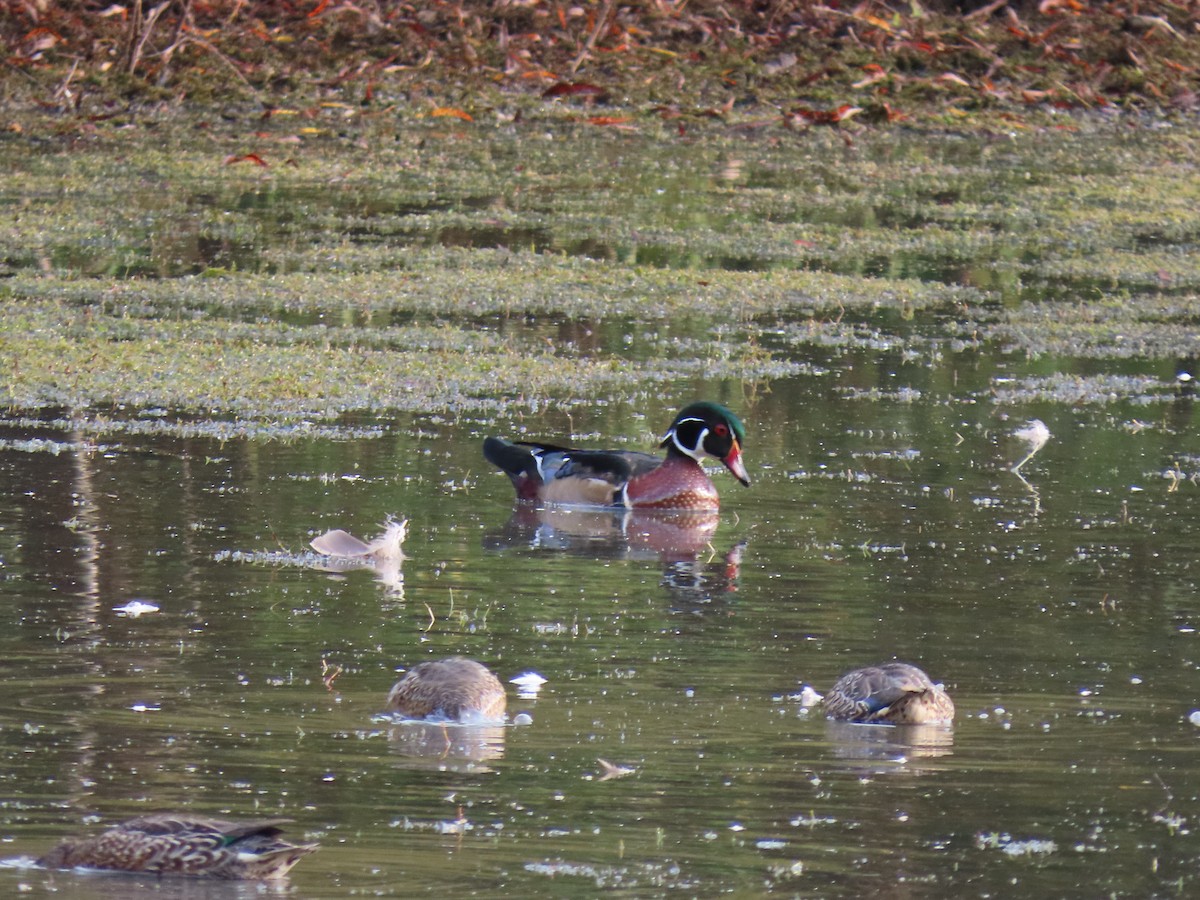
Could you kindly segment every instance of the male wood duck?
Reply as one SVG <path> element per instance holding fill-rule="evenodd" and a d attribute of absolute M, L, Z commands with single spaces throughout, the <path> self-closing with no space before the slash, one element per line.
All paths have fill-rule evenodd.
<path fill-rule="evenodd" d="M 696 402 L 685 407 L 674 420 L 659 447 L 667 449 L 665 458 L 642 452 L 619 450 L 581 450 L 534 442 L 513 442 L 492 436 L 484 440 L 484 456 L 509 476 L 517 491 L 518 500 L 555 504 L 648 509 L 719 509 L 718 492 L 699 462 L 705 455 L 719 459 L 744 486 L 751 483 L 740 455 L 745 436 L 743 424 L 728 408 L 712 402 Z"/>
<path fill-rule="evenodd" d="M 274 880 L 283 878 L 300 858 L 319 849 L 317 844 L 294 845 L 279 838 L 286 819 L 234 822 L 184 814 L 163 813 L 144 816 L 121 823 L 94 837 L 65 840 L 37 861 L 40 865 L 50 868 L 85 868 L 243 880 Z"/>
<path fill-rule="evenodd" d="M 503 720 L 506 708 L 506 696 L 504 686 L 488 668 L 473 660 L 461 656 L 420 663 L 407 672 L 391 689 L 387 703 L 390 708 L 408 718 L 464 722 Z"/>
<path fill-rule="evenodd" d="M 892 662 L 857 669 L 843 675 L 824 697 L 824 707 L 828 718 L 846 721 L 881 724 L 925 724 L 948 723 L 954 718 L 954 704 L 941 685 L 934 684 L 924 671 L 908 663 Z"/>

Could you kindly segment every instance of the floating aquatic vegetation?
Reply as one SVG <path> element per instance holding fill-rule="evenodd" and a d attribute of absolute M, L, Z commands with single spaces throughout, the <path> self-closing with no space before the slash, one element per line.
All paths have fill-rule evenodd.
<path fill-rule="evenodd" d="M 6 439 L 0 438 L 0 450 L 14 450 L 19 452 L 36 453 L 47 453 L 57 456 L 63 453 L 92 452 L 104 453 L 114 449 L 107 445 L 100 445 L 77 441 L 58 441 L 37 438 L 27 439 Z"/>
<path fill-rule="evenodd" d="M 908 463 L 918 461 L 921 457 L 921 451 L 915 448 L 907 448 L 900 450 L 856 451 L 852 451 L 849 456 L 855 459 L 888 460 L 893 460 Z"/>
<path fill-rule="evenodd" d="M 701 886 L 699 881 L 687 876 L 673 863 L 646 862 L 624 866 L 611 866 L 586 863 L 574 863 L 560 859 L 524 863 L 524 871 L 553 878 L 570 877 L 580 878 L 593 882 L 598 889 L 617 888 L 627 891 L 639 888 L 662 888 L 694 892 Z"/>
<path fill-rule="evenodd" d="M 1188 835 L 1192 830 L 1186 827 L 1187 819 L 1183 816 L 1168 812 L 1164 813 L 1156 812 L 1151 817 L 1151 821 L 1165 825 L 1171 835 Z"/>
<path fill-rule="evenodd" d="M 1080 404 L 1107 404 L 1117 402 L 1130 402 L 1144 405 L 1162 401 L 1172 387 L 1150 376 L 1106 374 L 1080 375 L 1059 372 L 1044 376 L 1031 376 L 1019 379 L 1003 378 L 994 380 L 993 392 L 997 404 L 1023 405 L 1038 402 L 1051 402 L 1071 405 Z"/>
<path fill-rule="evenodd" d="M 272 565 L 298 566 L 305 567 L 316 561 L 323 559 L 323 555 L 310 552 L 263 551 L 220 550 L 213 554 L 213 560 L 219 562 L 228 561 Z"/>
<path fill-rule="evenodd" d="M 395 598 L 404 599 L 404 581 L 401 565 L 404 557 L 399 547 L 406 532 L 407 520 L 395 521 L 390 519 L 385 524 L 385 532 L 378 538 L 380 554 L 370 553 L 347 555 L 333 555 L 324 552 L 258 551 L 224 550 L 212 554 L 215 562 L 227 561 L 263 565 L 308 568 L 336 575 L 357 569 L 365 569 L 371 571 L 379 583 Z M 328 543 L 349 548 L 371 548 L 372 544 L 365 543 L 341 531 L 349 543 L 338 537 L 329 538 Z"/>
<path fill-rule="evenodd" d="M 922 399 L 923 393 L 920 389 L 909 387 L 903 387 L 893 390 L 887 390 L 876 388 L 862 388 L 850 386 L 839 388 L 839 393 L 847 399 L 852 400 L 862 400 L 876 402 L 892 402 L 906 404 L 913 404 L 918 402 Z"/>
<path fill-rule="evenodd" d="M 337 425 L 307 421 L 285 422 L 258 420 L 229 420 L 197 418 L 186 420 L 173 420 L 157 418 L 118 418 L 96 413 L 87 416 L 46 418 L 22 417 L 0 418 L 2 423 L 24 428 L 41 428 L 89 434 L 159 435 L 184 438 L 204 438 L 222 442 L 232 440 L 319 440 L 344 441 L 380 438 L 388 432 L 383 425 Z M 56 454 L 70 450 L 91 450 L 102 453 L 116 449 L 115 445 L 68 442 L 48 442 L 58 447 L 42 446 L 43 440 L 35 439 L 26 447 L 13 447 Z"/>
<path fill-rule="evenodd" d="M 1194 290 L 1184 296 L 1163 298 L 1156 291 L 1121 297 L 1119 301 L 1098 299 L 1087 303 L 1050 302 L 1026 303 L 998 312 L 996 320 L 990 321 L 978 309 L 959 323 L 958 331 L 999 345 L 1009 351 L 1034 356 L 1050 355 L 1072 357 L 1120 359 L 1132 358 L 1163 359 L 1191 357 L 1200 352 L 1200 333 L 1196 328 L 1196 295 Z"/>
<path fill-rule="evenodd" d="M 476 826 L 468 820 L 462 817 L 451 820 L 442 820 L 420 821 L 406 816 L 399 819 L 392 820 L 387 827 L 404 831 L 427 832 L 438 834 L 461 834 L 475 830 Z"/>
<path fill-rule="evenodd" d="M 828 816 L 820 816 L 810 812 L 809 816 L 799 815 L 795 816 L 789 820 L 789 824 L 795 827 L 813 828 L 824 825 L 832 825 L 837 824 L 838 820 L 836 817 Z"/>
<path fill-rule="evenodd" d="M 1053 840 L 1032 838 L 1018 840 L 1006 833 L 991 833 L 978 833 L 975 838 L 975 844 L 978 849 L 998 849 L 1006 855 L 1014 857 L 1048 855 L 1057 852 L 1057 844 Z"/>
<path fill-rule="evenodd" d="M 551 116 L 535 134 L 498 132 L 485 141 L 460 141 L 410 122 L 404 133 L 371 143 L 369 167 L 303 142 L 288 148 L 300 164 L 262 171 L 222 164 L 223 156 L 162 131 L 140 144 L 137 129 L 121 137 L 140 165 L 128 171 L 103 150 L 17 157 L 22 215 L 5 223 L 0 237 L 12 249 L 0 298 L 0 354 L 22 362 L 8 375 L 0 400 L 13 408 L 125 406 L 190 411 L 197 420 L 111 427 L 184 436 L 287 439 L 296 420 L 326 423 L 347 411 L 433 410 L 481 413 L 544 400 L 633 393 L 686 378 L 773 379 L 819 372 L 818 362 L 800 358 L 812 347 L 923 359 L 991 344 L 1027 355 L 1161 358 L 1196 352 L 1195 179 L 1173 134 L 1156 141 L 1107 137 L 1128 162 L 1101 169 L 1089 161 L 1107 158 L 1091 136 L 1009 137 L 1003 146 L 948 148 L 933 154 L 920 141 L 868 143 L 859 159 L 831 161 L 830 136 L 814 132 L 787 148 L 716 129 L 663 155 L 667 124 L 641 121 L 639 137 L 592 133 L 588 142 L 559 141 L 557 131 L 579 126 Z M 636 342 L 559 340 L 559 323 L 622 321 Z M 909 403 L 927 398 L 930 388 L 886 393 L 864 387 L 849 397 Z M 622 150 L 605 167 L 590 166 L 597 143 Z M 1045 288 L 1073 302 L 1022 302 Z M 330 439 L 381 434 L 347 428 Z M 361 163 L 367 151 L 348 145 L 343 149 Z"/>
<path fill-rule="evenodd" d="M 609 354 L 573 356 L 537 338 L 502 339 L 465 322 L 459 327 L 430 330 L 416 326 L 364 331 L 360 340 L 328 340 L 327 329 L 270 322 L 234 323 L 223 321 L 118 321 L 61 307 L 14 303 L 0 305 L 0 350 L 24 361 L 0 392 L 0 402 L 18 408 L 118 406 L 181 410 L 216 419 L 329 420 L 350 411 L 419 410 L 491 410 L 502 404 L 498 397 L 520 397 L 526 405 L 551 396 L 628 391 L 694 374 L 710 378 L 771 378 L 797 373 L 802 367 L 748 346 L 736 353 L 727 342 L 717 342 L 699 359 L 651 359 L 636 368 Z M 240 425 L 150 425 L 143 430 L 240 436 Z M 288 437 L 288 428 L 275 424 L 270 435 Z M 320 372 L 320 378 L 294 378 L 293 372 Z M 308 426 L 296 436 L 312 436 Z"/>

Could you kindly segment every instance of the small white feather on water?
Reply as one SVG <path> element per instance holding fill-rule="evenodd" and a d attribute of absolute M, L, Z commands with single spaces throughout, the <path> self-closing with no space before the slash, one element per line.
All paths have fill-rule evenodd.
<path fill-rule="evenodd" d="M 114 607 L 112 610 L 121 616 L 136 618 L 144 614 L 154 613 L 161 610 L 158 606 L 144 601 L 135 599 L 130 601 L 122 606 Z"/>
<path fill-rule="evenodd" d="M 1011 467 L 1010 472 L 1019 473 L 1020 468 L 1045 446 L 1051 436 L 1049 429 L 1040 419 L 1031 419 L 1023 426 L 1013 431 L 1013 436 L 1027 445 L 1028 449 L 1026 455 L 1019 461 Z"/>
<path fill-rule="evenodd" d="M 807 684 L 802 687 L 799 697 L 799 702 L 802 707 L 812 707 L 818 705 L 823 699 L 823 695 Z"/>
<path fill-rule="evenodd" d="M 607 760 L 601 758 L 597 758 L 597 762 L 601 768 L 601 774 L 597 780 L 604 781 L 627 776 L 636 772 L 636 768 L 619 764 L 615 764 Z"/>
<path fill-rule="evenodd" d="M 535 672 L 529 671 L 516 676 L 510 679 L 510 683 L 517 685 L 519 697 L 523 699 L 535 699 L 543 686 L 547 682 L 546 678 Z"/>

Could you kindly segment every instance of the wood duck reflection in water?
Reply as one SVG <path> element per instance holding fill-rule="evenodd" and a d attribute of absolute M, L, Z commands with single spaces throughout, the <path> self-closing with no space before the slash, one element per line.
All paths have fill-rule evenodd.
<path fill-rule="evenodd" d="M 926 673 L 911 664 L 892 662 L 853 670 L 842 676 L 824 697 L 824 709 L 829 718 L 853 722 L 905 725 L 948 723 L 954 718 L 954 704 L 941 685 L 933 683 Z"/>
<path fill-rule="evenodd" d="M 605 509 L 601 510 L 555 506 L 539 507 L 519 504 L 504 527 L 485 535 L 484 548 L 497 552 L 518 551 L 567 554 L 592 559 L 631 559 L 655 561 L 662 566 L 662 583 L 676 611 L 702 613 L 723 600 L 729 600 L 738 591 L 741 562 L 748 543 L 745 539 L 736 543 L 721 557 L 712 544 L 721 519 L 718 510 L 685 511 Z"/>
<path fill-rule="evenodd" d="M 748 542 L 744 540 L 734 545 L 724 556 L 715 558 L 676 560 L 666 566 L 661 583 L 671 600 L 672 611 L 700 615 L 726 609 L 719 605 L 732 600 L 739 589 L 741 564 Z"/>
<path fill-rule="evenodd" d="M 302 857 L 319 849 L 317 844 L 292 844 L 279 837 L 286 819 L 235 822 L 183 814 L 162 813 L 144 816 L 121 823 L 96 836 L 63 841 L 37 862 L 48 868 L 85 868 L 243 880 L 275 880 L 283 878 Z"/>
<path fill-rule="evenodd" d="M 710 402 L 696 402 L 684 408 L 674 420 L 659 447 L 666 450 L 665 458 L 642 452 L 619 450 L 583 450 L 535 442 L 515 442 L 488 436 L 483 447 L 485 457 L 510 477 L 520 501 L 581 506 L 639 509 L 714 510 L 719 508 L 718 492 L 699 462 L 706 456 L 718 459 L 746 487 L 751 483 L 740 454 L 746 435 L 741 421 L 726 407 Z"/>
<path fill-rule="evenodd" d="M 461 656 L 423 662 L 413 667 L 390 691 L 387 702 L 389 709 L 408 718 L 455 722 L 501 721 L 506 712 L 506 695 L 504 687 L 496 676 L 481 663 Z"/>
<path fill-rule="evenodd" d="M 485 535 L 484 547 L 492 551 L 524 550 L 539 552 L 565 553 L 592 559 L 657 559 L 663 562 L 696 559 L 700 554 L 710 552 L 712 539 L 720 523 L 720 516 L 717 510 L 687 511 L 598 509 L 558 506 L 532 506 L 520 503 L 502 528 Z"/>

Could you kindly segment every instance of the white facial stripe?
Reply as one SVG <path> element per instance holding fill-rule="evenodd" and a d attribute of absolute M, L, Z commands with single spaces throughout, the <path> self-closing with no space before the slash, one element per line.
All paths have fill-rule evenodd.
<path fill-rule="evenodd" d="M 676 421 L 672 426 L 664 437 L 663 441 L 670 439 L 675 446 L 688 455 L 693 456 L 691 451 L 681 446 L 676 435 L 676 427 L 685 422 L 698 422 L 703 424 L 704 420 L 696 417 L 688 417 Z"/>
<path fill-rule="evenodd" d="M 680 442 L 674 428 L 671 432 L 671 438 L 673 443 L 681 452 L 690 457 L 699 463 L 703 454 L 701 450 L 705 439 L 710 430 L 704 428 L 700 434 L 696 444 L 696 448 L 690 448 L 683 446 Z M 699 419 L 688 419 L 682 421 L 704 421 Z"/>

